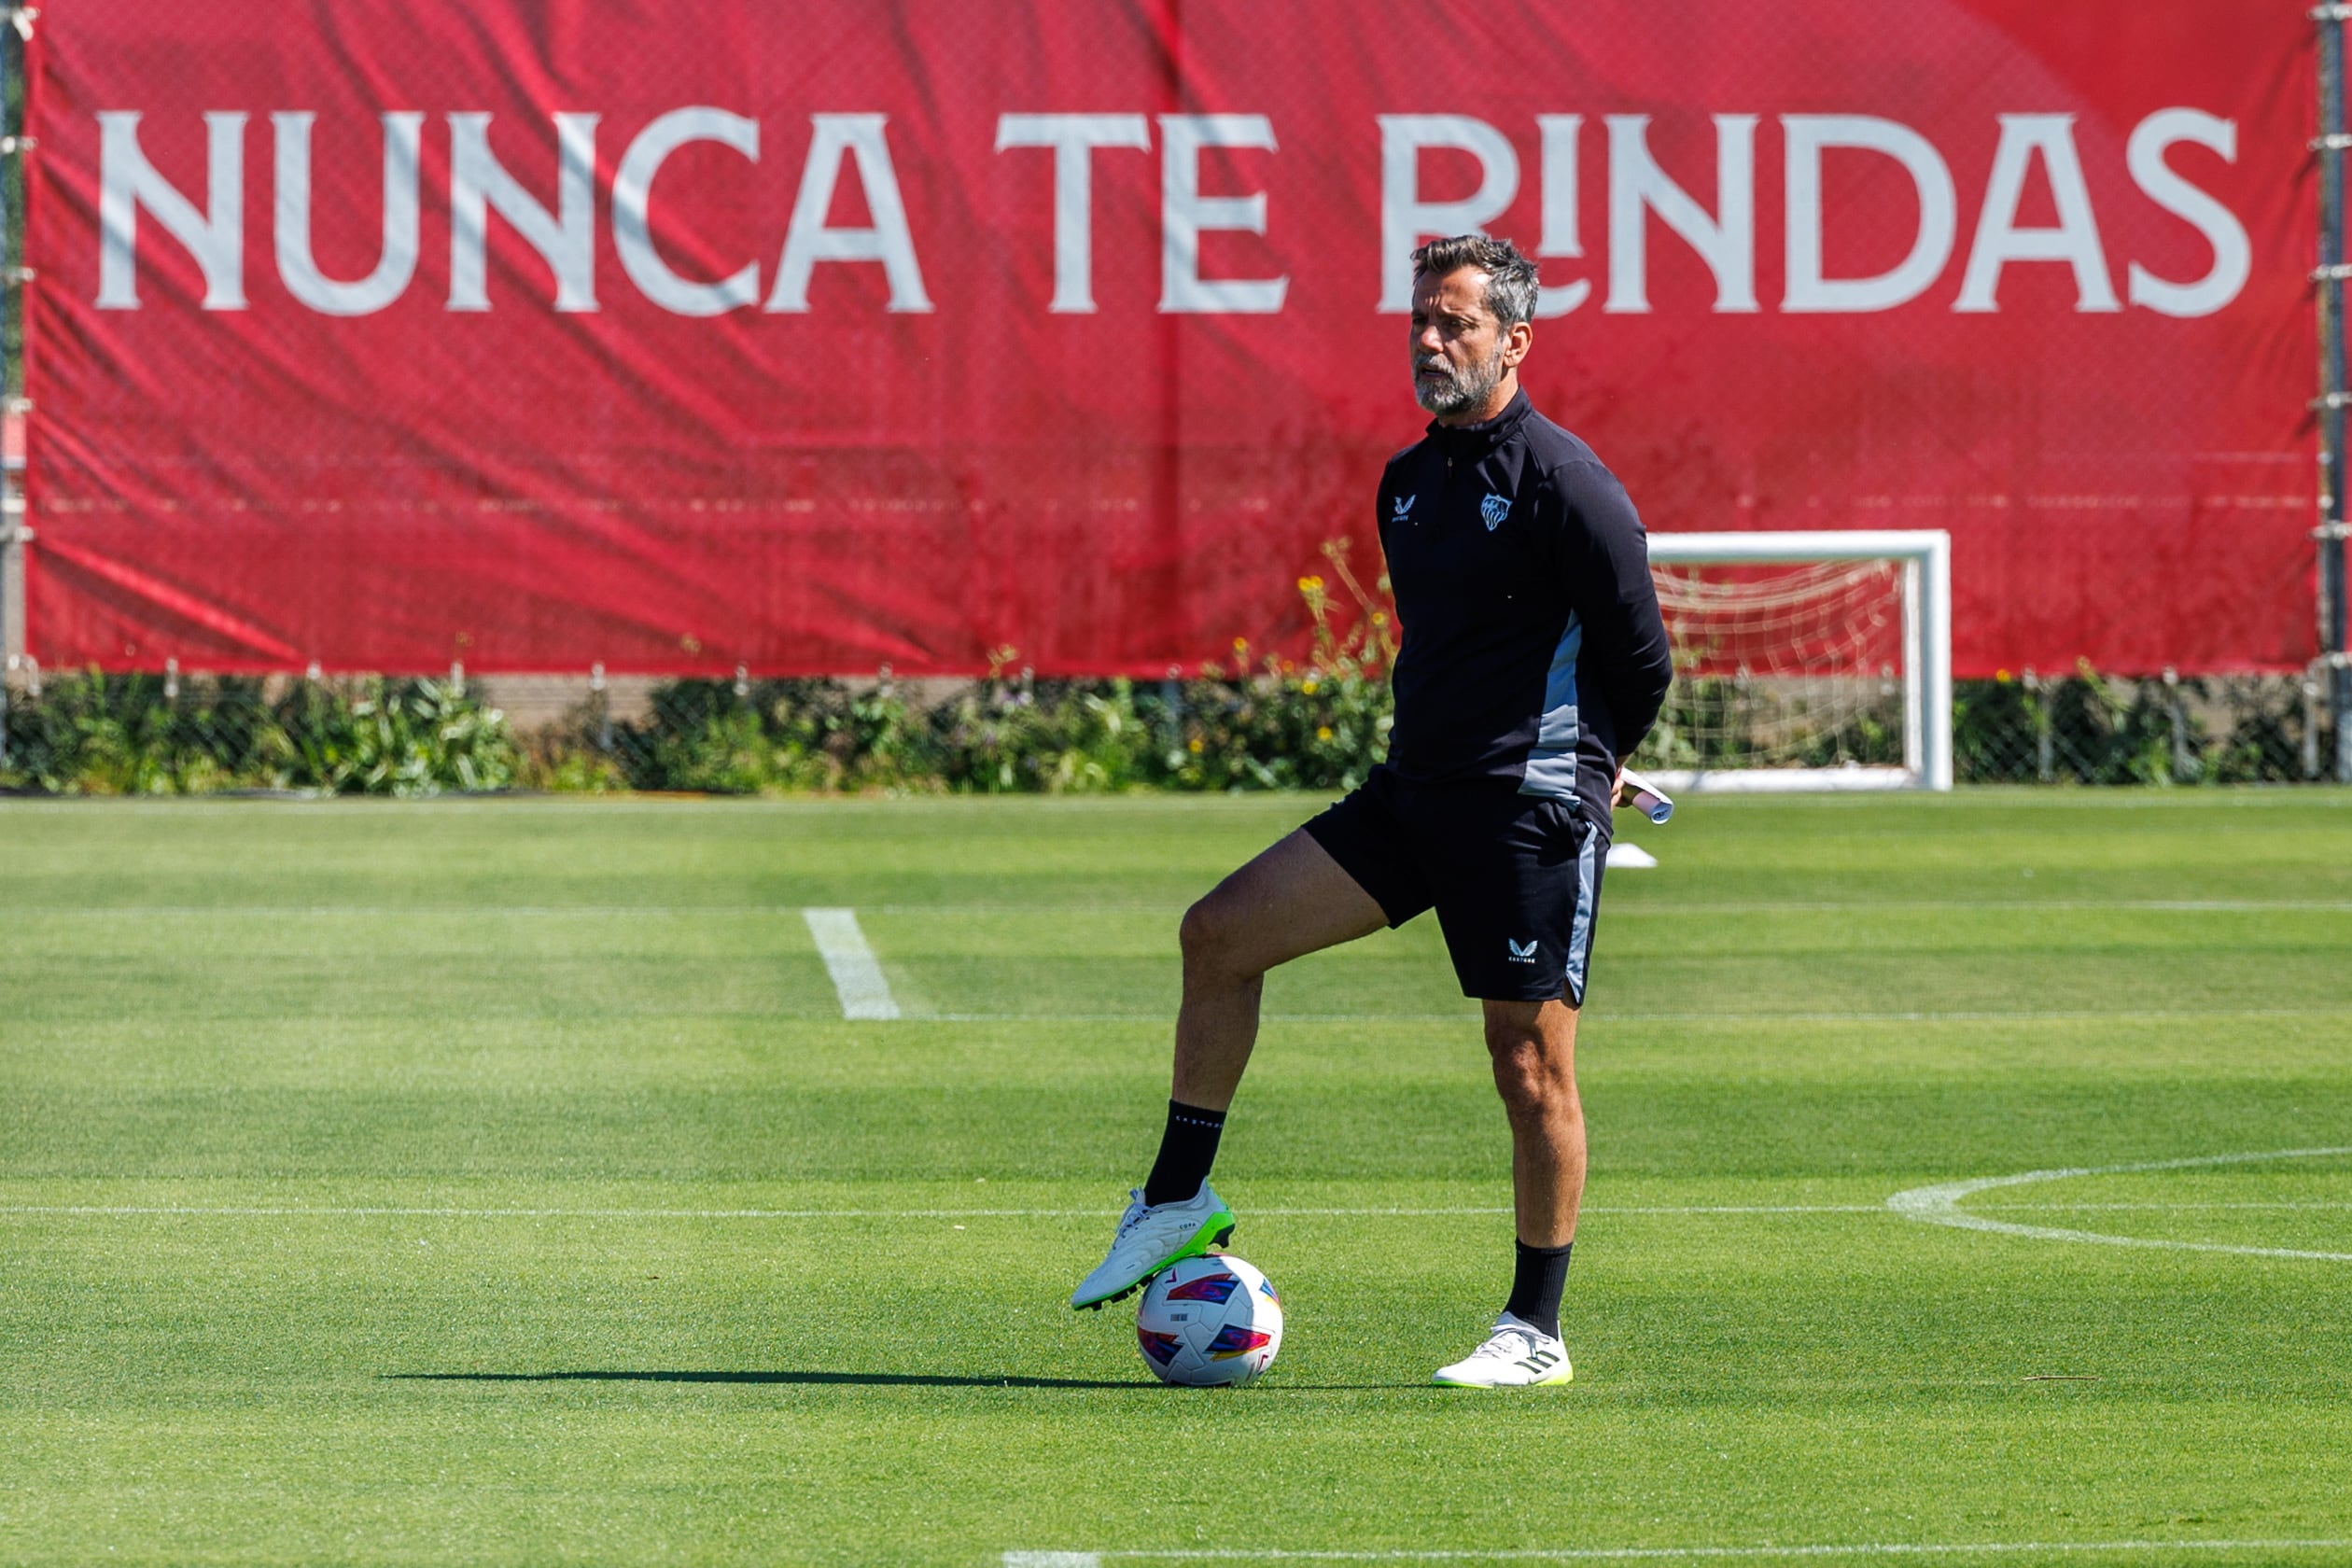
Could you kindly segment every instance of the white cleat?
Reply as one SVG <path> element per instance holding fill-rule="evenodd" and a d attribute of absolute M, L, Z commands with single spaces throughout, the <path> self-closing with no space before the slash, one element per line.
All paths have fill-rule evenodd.
<path fill-rule="evenodd" d="M 1082 1281 L 1070 1298 L 1072 1309 L 1096 1308 L 1129 1294 L 1172 1264 L 1226 1242 L 1234 1227 L 1235 1216 L 1205 1182 L 1192 1199 L 1146 1207 L 1141 1189 L 1133 1191 L 1106 1259 Z"/>
<path fill-rule="evenodd" d="M 1468 1388 L 1522 1387 L 1570 1382 L 1573 1371 L 1561 1339 L 1545 1334 L 1506 1311 L 1500 1316 L 1491 1337 L 1466 1358 L 1438 1370 L 1432 1380 L 1440 1385 Z"/>

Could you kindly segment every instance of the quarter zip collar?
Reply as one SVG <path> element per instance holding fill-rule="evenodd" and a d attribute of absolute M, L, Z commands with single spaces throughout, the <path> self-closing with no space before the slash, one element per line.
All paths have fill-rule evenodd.
<path fill-rule="evenodd" d="M 1533 409 L 1522 386 L 1500 413 L 1486 421 L 1464 427 L 1448 427 L 1432 420 L 1425 432 L 1450 462 L 1483 458 L 1515 432 Z"/>

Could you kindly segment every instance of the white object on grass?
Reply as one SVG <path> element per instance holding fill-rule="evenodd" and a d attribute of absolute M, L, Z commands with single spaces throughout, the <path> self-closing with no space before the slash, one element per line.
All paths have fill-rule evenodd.
<path fill-rule="evenodd" d="M 2352 1154 L 2352 1147 L 2328 1147 L 2204 1156 L 2091 1168 L 2066 1168 L 1935 1184 L 1898 1192 L 1887 1198 L 1887 1208 L 1908 1218 L 1927 1223 L 2038 1239 L 2126 1247 L 2216 1253 L 2275 1258 L 2352 1263 L 2352 1253 L 2118 1235 L 2010 1223 L 1960 1211 L 1958 1201 L 1977 1192 L 2081 1177 L 2205 1168 L 2280 1160 L 2338 1156 Z"/>
<path fill-rule="evenodd" d="M 888 1020 L 899 1018 L 902 1014 L 851 908 L 811 908 L 803 910 L 804 917 L 837 992 L 844 1017 L 854 1020 Z"/>
<path fill-rule="evenodd" d="M 1659 864 L 1657 858 L 1649 852 L 1631 843 L 1614 843 L 1608 848 L 1605 864 L 1611 869 L 1632 869 L 1654 868 Z"/>

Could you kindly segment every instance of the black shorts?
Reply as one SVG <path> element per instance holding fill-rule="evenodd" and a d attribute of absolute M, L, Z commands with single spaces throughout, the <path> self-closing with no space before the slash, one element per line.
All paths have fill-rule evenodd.
<path fill-rule="evenodd" d="M 1359 788 L 1305 825 L 1308 832 L 1379 905 L 1393 928 L 1435 907 L 1463 993 L 1470 998 L 1518 1001 L 1564 1000 L 1581 1007 L 1608 834 L 1589 822 L 1580 803 L 1520 794 L 1508 779 L 1427 786 L 1405 784 L 1382 765 Z"/>

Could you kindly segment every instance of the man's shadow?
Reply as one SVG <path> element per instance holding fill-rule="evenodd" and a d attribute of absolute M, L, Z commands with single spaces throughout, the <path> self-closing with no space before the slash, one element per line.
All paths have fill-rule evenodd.
<path fill-rule="evenodd" d="M 1140 1380 L 1077 1379 L 1022 1376 L 968 1376 L 781 1370 L 563 1370 L 538 1372 L 455 1372 L 385 1373 L 378 1376 L 388 1380 L 510 1383 L 580 1381 L 630 1381 L 680 1383 L 961 1387 L 984 1388 L 1135 1390 L 1159 1386 Z"/>
<path fill-rule="evenodd" d="M 840 1372 L 806 1370 L 583 1370 L 526 1372 L 397 1372 L 377 1374 L 384 1380 L 512 1384 L 582 1381 L 621 1381 L 699 1384 L 786 1385 L 1062 1390 L 1102 1390 L 1156 1393 L 1169 1391 L 1169 1386 L 1150 1379 L 1092 1379 L 1009 1375 L 962 1376 L 937 1374 Z M 1280 1382 L 1255 1390 L 1260 1394 L 1339 1390 L 1434 1388 L 1426 1383 L 1302 1384 Z"/>

